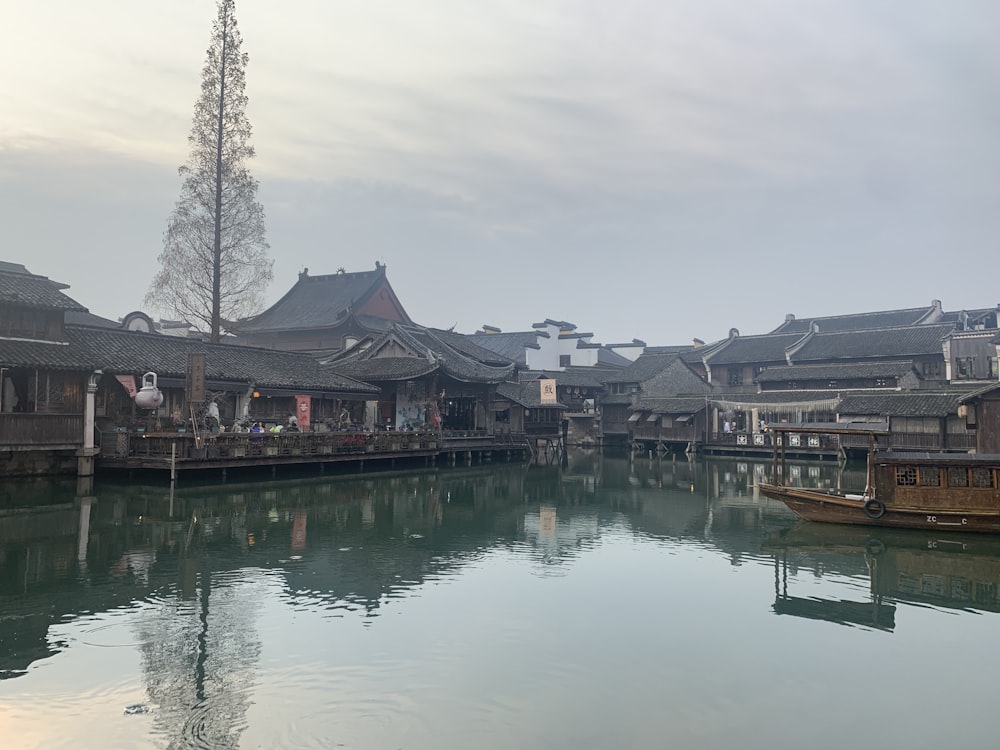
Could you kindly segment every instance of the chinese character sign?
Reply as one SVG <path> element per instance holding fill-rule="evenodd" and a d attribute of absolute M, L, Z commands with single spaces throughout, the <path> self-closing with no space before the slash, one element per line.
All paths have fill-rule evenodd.
<path fill-rule="evenodd" d="M 539 381 L 540 383 L 540 401 L 544 404 L 553 404 L 557 403 L 556 392 L 556 381 L 553 379 L 544 379 Z"/>

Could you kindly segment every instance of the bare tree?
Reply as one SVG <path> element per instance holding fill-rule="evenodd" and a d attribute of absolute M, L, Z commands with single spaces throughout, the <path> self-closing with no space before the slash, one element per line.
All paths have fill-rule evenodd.
<path fill-rule="evenodd" d="M 220 0 L 202 75 L 201 94 L 195 105 L 188 162 L 178 169 L 182 179 L 181 193 L 167 224 L 159 269 L 146 296 L 146 303 L 195 325 L 205 324 L 213 341 L 218 341 L 228 322 L 256 313 L 263 304 L 263 293 L 273 277 L 273 262 L 268 256 L 263 209 L 256 199 L 258 184 L 246 166 L 255 153 L 249 142 L 252 128 L 246 115 L 245 70 L 249 56 L 241 51 L 242 40 L 235 16 L 235 0 Z"/>

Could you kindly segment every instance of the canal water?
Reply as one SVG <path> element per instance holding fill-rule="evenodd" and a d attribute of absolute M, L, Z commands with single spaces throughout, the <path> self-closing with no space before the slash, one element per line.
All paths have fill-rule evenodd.
<path fill-rule="evenodd" d="M 1000 542 L 995 538 L 884 531 L 804 524 L 753 490 L 768 464 L 744 460 L 662 460 L 574 452 L 565 465 L 504 464 L 346 477 L 313 476 L 211 486 L 102 481 L 82 490 L 73 482 L 5 482 L 0 489 L 0 747 L 13 749 L 182 748 L 543 749 L 851 747 L 972 748 L 996 746 L 996 682 L 1000 669 Z M 815 486 L 851 486 L 864 481 L 863 468 L 828 463 L 792 465 L 792 480 Z"/>

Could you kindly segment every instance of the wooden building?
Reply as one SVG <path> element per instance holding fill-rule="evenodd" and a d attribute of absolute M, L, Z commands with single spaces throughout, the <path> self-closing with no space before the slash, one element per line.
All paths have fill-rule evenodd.
<path fill-rule="evenodd" d="M 97 358 L 72 346 L 65 322 L 67 313 L 87 314 L 87 309 L 62 292 L 69 286 L 29 272 L 23 265 L 0 261 L 0 475 L 64 472 L 74 470 L 85 441 L 85 405 L 89 385 L 92 389 L 100 367 Z"/>
<path fill-rule="evenodd" d="M 679 353 L 672 349 L 649 348 L 636 361 L 626 368 L 605 380 L 606 394 L 602 396 L 601 410 L 602 420 L 602 437 L 604 442 L 624 444 L 647 440 L 658 441 L 658 437 L 648 431 L 653 428 L 653 410 L 637 407 L 644 399 L 667 399 L 685 396 L 699 398 L 704 402 L 713 388 L 690 367 Z M 639 425 L 640 420 L 645 420 L 644 425 Z M 683 412 L 690 415 L 696 412 Z M 663 413 L 657 419 L 662 420 Z"/>
<path fill-rule="evenodd" d="M 979 453 L 1000 454 L 1000 384 L 991 384 L 966 395 L 959 402 L 958 413 L 966 428 L 975 435 L 974 449 Z"/>
<path fill-rule="evenodd" d="M 222 430 L 248 421 L 287 422 L 293 415 L 303 427 L 322 427 L 336 419 L 346 403 L 360 403 L 377 398 L 378 388 L 321 368 L 312 356 L 131 331 L 87 313 L 85 308 L 61 292 L 66 286 L 28 272 L 22 265 L 0 263 L 0 474 L 92 473 L 99 453 L 107 450 L 115 454 L 120 435 L 204 428 L 209 405 L 214 402 Z M 133 397 L 151 373 L 164 400 L 156 410 L 138 409 Z"/>
<path fill-rule="evenodd" d="M 493 408 L 497 385 L 512 379 L 516 367 L 510 360 L 474 344 L 467 336 L 447 331 L 397 323 L 380 336 L 361 342 L 356 351 L 323 359 L 323 365 L 331 371 L 378 386 L 382 392 L 367 420 L 371 426 L 398 430 L 425 429 L 441 429 L 448 433 L 462 432 L 494 435 L 495 417 Z"/>
<path fill-rule="evenodd" d="M 954 389 L 946 391 L 923 391 L 868 393 L 856 393 L 844 395 L 837 405 L 837 422 L 869 422 L 882 421 L 890 432 L 888 448 L 895 450 L 941 451 L 966 451 L 975 448 L 975 432 L 968 429 L 965 419 L 959 416 L 959 407 L 968 392 Z"/>
<path fill-rule="evenodd" d="M 555 384 L 553 379 L 542 377 L 515 382 L 506 382 L 498 384 L 493 408 L 495 416 L 497 433 L 523 434 L 530 441 L 536 456 L 562 446 L 563 425 L 568 409 L 566 405 L 558 401 L 548 401 L 543 399 L 544 384 Z"/>

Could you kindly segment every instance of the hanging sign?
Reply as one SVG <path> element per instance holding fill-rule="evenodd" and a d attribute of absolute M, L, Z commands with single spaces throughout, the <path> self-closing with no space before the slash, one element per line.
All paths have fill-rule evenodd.
<path fill-rule="evenodd" d="M 553 404 L 557 403 L 556 392 L 556 381 L 553 379 L 543 379 L 539 381 L 540 383 L 540 400 L 542 404 Z"/>
<path fill-rule="evenodd" d="M 307 395 L 295 395 L 296 405 L 296 414 L 298 425 L 300 431 L 310 431 L 311 397 Z"/>

